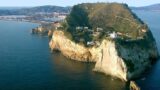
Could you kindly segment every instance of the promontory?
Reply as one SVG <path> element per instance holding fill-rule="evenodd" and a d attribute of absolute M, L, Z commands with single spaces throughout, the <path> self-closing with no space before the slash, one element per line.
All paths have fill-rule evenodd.
<path fill-rule="evenodd" d="M 119 78 L 126 81 L 139 77 L 144 71 L 151 67 L 153 62 L 154 62 L 158 59 L 159 55 L 156 44 L 155 40 L 148 26 L 140 19 L 134 14 L 126 4 L 112 3 L 84 3 L 73 6 L 72 10 L 65 20 L 61 24 L 61 26 L 54 31 L 52 38 L 50 42 L 50 46 L 51 50 L 57 50 L 61 52 L 65 56 L 71 59 L 84 62 L 95 62 L 94 71 L 101 72 L 111 76 Z"/>

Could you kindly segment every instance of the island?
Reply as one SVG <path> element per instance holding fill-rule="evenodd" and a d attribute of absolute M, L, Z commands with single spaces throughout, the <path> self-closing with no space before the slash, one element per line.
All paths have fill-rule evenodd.
<path fill-rule="evenodd" d="M 61 26 L 57 28 L 53 32 L 53 34 L 49 44 L 52 51 L 57 50 L 61 52 L 65 56 L 73 60 L 85 62 L 94 62 L 95 66 L 93 71 L 100 72 L 120 79 L 126 81 L 134 79 L 140 76 L 146 70 L 159 58 L 159 54 L 157 48 L 155 40 L 148 26 L 132 12 L 130 8 L 126 4 L 112 3 L 84 3 L 82 4 L 74 5 L 70 13 L 65 20 L 61 22 Z"/>

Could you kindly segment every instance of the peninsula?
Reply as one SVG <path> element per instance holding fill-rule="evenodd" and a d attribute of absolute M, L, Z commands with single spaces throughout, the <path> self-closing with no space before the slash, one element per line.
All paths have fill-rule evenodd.
<path fill-rule="evenodd" d="M 84 62 L 95 62 L 95 66 L 94 71 L 105 73 L 106 75 L 110 75 L 121 79 L 127 81 L 138 77 L 146 70 L 158 59 L 159 55 L 156 44 L 155 40 L 148 26 L 142 21 L 129 9 L 128 5 L 124 4 L 114 3 L 83 3 L 85 4 L 80 4 L 73 6 L 72 10 L 65 20 L 61 24 L 61 26 L 54 30 L 52 38 L 49 44 L 52 51 L 55 50 L 59 50 L 65 56 L 71 59 Z"/>

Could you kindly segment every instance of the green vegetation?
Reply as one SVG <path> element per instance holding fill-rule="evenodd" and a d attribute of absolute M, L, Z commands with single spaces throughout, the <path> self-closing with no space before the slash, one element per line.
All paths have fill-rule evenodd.
<path fill-rule="evenodd" d="M 126 65 L 127 65 L 129 72 L 133 72 L 135 68 L 134 67 L 134 63 L 132 63 L 132 60 L 126 60 L 124 59 Z"/>
<path fill-rule="evenodd" d="M 73 7 L 71 12 L 66 19 L 66 20 L 63 24 L 63 26 L 64 30 L 71 33 L 72 37 L 72 39 L 76 42 L 84 42 L 85 45 L 88 41 L 100 41 L 104 38 L 109 36 L 111 33 L 115 32 L 120 34 L 119 36 L 120 38 L 125 40 L 129 39 L 133 39 L 135 40 L 139 38 L 144 38 L 145 35 L 148 30 L 147 26 L 133 13 L 131 11 L 127 5 L 126 4 L 110 3 L 85 3 L 87 4 L 82 4 L 76 5 Z M 142 31 L 143 29 L 147 31 Z"/>

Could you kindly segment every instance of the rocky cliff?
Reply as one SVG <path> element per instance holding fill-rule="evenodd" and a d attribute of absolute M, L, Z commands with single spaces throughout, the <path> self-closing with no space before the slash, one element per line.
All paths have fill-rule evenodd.
<path fill-rule="evenodd" d="M 101 72 L 121 79 L 125 81 L 135 78 L 141 75 L 148 67 L 152 66 L 152 62 L 154 62 L 159 56 L 155 41 L 153 37 L 151 32 L 146 24 L 142 21 L 133 13 L 131 11 L 126 4 L 110 3 L 88 3 L 86 4 L 81 4 L 74 6 L 70 14 L 66 19 L 63 24 L 63 30 L 54 31 L 52 38 L 50 42 L 50 46 L 51 50 L 57 50 L 61 51 L 63 55 L 71 59 L 86 62 L 96 62 L 94 70 L 95 71 Z M 99 42 L 98 44 L 93 43 L 95 42 Z M 85 45 L 92 45 L 91 47 Z M 69 35 L 65 32 L 70 33 Z"/>
<path fill-rule="evenodd" d="M 135 45 L 132 47 L 126 47 L 117 43 L 115 40 L 105 39 L 102 42 L 99 47 L 94 47 L 88 48 L 82 45 L 76 43 L 67 38 L 64 34 L 63 31 L 54 31 L 53 36 L 51 40 L 49 45 L 50 45 L 51 50 L 57 50 L 61 51 L 63 55 L 71 59 L 86 62 L 96 62 L 95 66 L 94 71 L 102 72 L 108 75 L 111 75 L 126 81 L 139 76 L 147 67 L 151 66 L 151 62 L 153 58 L 158 58 L 158 54 L 155 42 L 152 43 L 153 46 L 149 49 L 144 49 L 138 46 L 139 45 Z"/>
<path fill-rule="evenodd" d="M 75 60 L 87 62 L 87 61 L 96 62 L 92 59 L 91 58 L 91 54 L 88 48 L 85 48 L 85 47 L 75 43 L 69 39 L 67 39 L 62 31 L 54 31 L 52 38 L 52 40 L 51 40 L 49 45 L 50 45 L 51 50 L 58 50 L 62 52 L 63 54 L 64 55 L 69 58 Z"/>

